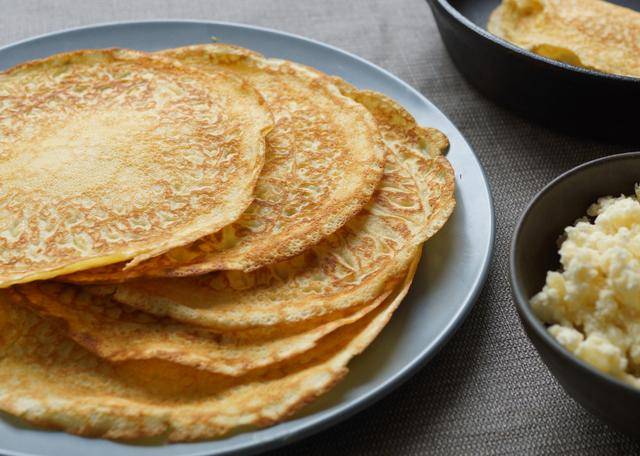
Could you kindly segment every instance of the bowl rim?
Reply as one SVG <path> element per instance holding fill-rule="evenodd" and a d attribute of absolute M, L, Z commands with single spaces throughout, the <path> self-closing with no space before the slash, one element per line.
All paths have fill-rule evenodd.
<path fill-rule="evenodd" d="M 448 15 L 482 38 L 501 46 L 507 50 L 535 60 L 548 65 L 582 75 L 608 80 L 640 85 L 640 77 L 628 76 L 602 72 L 582 67 L 575 66 L 559 61 L 542 56 L 520 47 L 500 37 L 477 25 L 470 20 L 446 0 L 426 0 L 433 7 L 436 5 L 440 6 Z"/>
<path fill-rule="evenodd" d="M 549 183 L 533 197 L 519 217 L 511 239 L 509 258 L 509 275 L 512 297 L 519 315 L 545 344 L 561 356 L 563 360 L 575 366 L 587 375 L 592 375 L 625 391 L 629 394 L 640 395 L 640 388 L 634 387 L 611 375 L 601 371 L 579 358 L 563 346 L 549 334 L 544 324 L 534 313 L 517 277 L 515 262 L 517 254 L 516 245 L 522 230 L 532 209 L 537 205 L 542 197 L 553 190 L 561 182 L 572 176 L 590 168 L 606 166 L 613 161 L 624 160 L 631 158 L 640 160 L 640 151 L 635 151 L 611 155 L 583 163 L 561 174 Z"/>

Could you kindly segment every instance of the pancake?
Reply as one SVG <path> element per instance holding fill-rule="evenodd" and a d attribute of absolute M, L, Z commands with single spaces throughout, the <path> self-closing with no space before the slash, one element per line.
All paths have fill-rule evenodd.
<path fill-rule="evenodd" d="M 77 283 L 116 282 L 142 276 L 185 276 L 227 269 L 249 271 L 296 255 L 337 230 L 367 203 L 382 175 L 386 149 L 372 117 L 361 105 L 342 95 L 332 82 L 324 76 L 295 63 L 265 58 L 254 52 L 232 46 L 211 44 L 194 46 L 164 51 L 160 54 L 208 72 L 224 71 L 242 77 L 258 89 L 269 104 L 275 119 L 275 128 L 268 134 L 266 161 L 256 187 L 256 199 L 237 222 L 210 236 L 134 267 L 123 269 L 122 265 L 84 272 L 65 279 Z"/>
<path fill-rule="evenodd" d="M 261 96 L 245 81 L 227 74 L 201 72 L 173 61 L 133 51 L 112 49 L 77 51 L 19 65 L 0 74 L 0 258 L 0 288 L 130 259 L 136 262 L 192 242 L 235 221 L 252 201 L 255 184 L 264 162 L 265 136 L 272 127 L 272 117 Z"/>
<path fill-rule="evenodd" d="M 146 361 L 107 363 L 68 339 L 55 322 L 43 319 L 25 307 L 7 302 L 7 296 L 12 290 L 0 292 L 0 351 L 0 409 L 34 424 L 81 435 L 117 439 L 135 439 L 158 436 L 172 442 L 198 440 L 220 436 L 237 428 L 271 425 L 286 418 L 304 405 L 330 389 L 348 372 L 347 363 L 368 346 L 386 324 L 408 289 L 415 270 L 416 258 L 403 285 L 378 308 L 363 318 L 332 333 L 318 348 L 271 369 L 256 372 L 240 379 L 222 376 L 162 361 Z"/>
<path fill-rule="evenodd" d="M 165 319 L 161 319 L 139 311 L 133 310 L 106 297 L 92 295 L 75 286 L 52 283 L 34 283 L 21 286 L 18 291 L 27 299 L 23 302 L 44 317 L 59 320 L 62 324 L 61 329 L 76 342 L 102 358 L 114 361 L 160 359 L 224 375 L 239 376 L 256 369 L 278 363 L 314 348 L 323 337 L 341 327 L 359 320 L 380 305 L 404 277 L 398 277 L 388 284 L 383 295 L 350 313 L 333 315 L 331 320 L 295 327 L 279 327 L 269 331 L 248 331 L 232 333 L 216 333 Z"/>
<path fill-rule="evenodd" d="M 492 13 L 488 25 L 489 31 L 521 47 L 546 57 L 564 62 L 576 66 L 580 66 L 603 72 L 631 76 L 640 77 L 640 12 L 599 0 L 503 0 L 502 4 Z"/>
<path fill-rule="evenodd" d="M 344 91 L 370 109 L 390 150 L 387 158 L 383 177 L 372 199 L 364 209 L 333 235 L 294 258 L 247 273 L 239 271 L 223 271 L 195 277 L 143 280 L 112 286 L 88 287 L 89 292 L 111 295 L 117 301 L 152 314 L 223 331 L 293 324 L 319 318 L 369 302 L 381 294 L 388 280 L 407 268 L 418 247 L 444 225 L 454 207 L 454 172 L 442 153 L 447 144 L 446 137 L 436 130 L 423 128 L 399 105 L 383 95 L 366 91 L 358 91 L 341 82 Z"/>

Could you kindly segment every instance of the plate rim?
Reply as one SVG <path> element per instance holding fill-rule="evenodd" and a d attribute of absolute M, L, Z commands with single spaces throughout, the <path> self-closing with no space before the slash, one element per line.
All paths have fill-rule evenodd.
<path fill-rule="evenodd" d="M 256 31 L 275 35 L 312 44 L 349 58 L 374 69 L 401 86 L 422 103 L 435 111 L 447 121 L 459 133 L 478 168 L 487 193 L 489 216 L 489 240 L 482 254 L 482 264 L 459 309 L 429 345 L 425 346 L 418 355 L 378 386 L 370 389 L 360 397 L 338 404 L 328 415 L 314 418 L 300 428 L 285 431 L 280 435 L 233 446 L 227 449 L 223 448 L 213 453 L 207 450 L 184 453 L 184 456 L 192 456 L 254 454 L 283 447 L 320 432 L 342 422 L 374 404 L 395 390 L 412 377 L 434 357 L 446 345 L 469 315 L 484 287 L 491 265 L 495 246 L 496 230 L 495 210 L 491 185 L 481 161 L 458 127 L 435 105 L 414 87 L 389 71 L 366 59 L 330 44 L 311 38 L 273 28 L 231 21 L 214 21 L 194 19 L 184 19 L 158 18 L 160 19 L 114 21 L 102 22 L 76 27 L 68 27 L 26 38 L 0 47 L 0 54 L 7 49 L 64 34 L 102 28 L 111 28 L 121 26 L 181 24 L 222 26 Z M 7 456 L 36 456 L 36 454 L 0 449 Z M 247 434 L 263 430 L 267 428 L 248 431 Z"/>

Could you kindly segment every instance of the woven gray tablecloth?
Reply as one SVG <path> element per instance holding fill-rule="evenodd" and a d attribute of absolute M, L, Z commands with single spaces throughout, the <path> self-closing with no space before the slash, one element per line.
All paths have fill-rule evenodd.
<path fill-rule="evenodd" d="M 464 134 L 484 165 L 492 188 L 497 219 L 497 233 L 494 256 L 486 286 L 468 319 L 444 350 L 412 379 L 377 404 L 345 422 L 281 451 L 287 454 L 419 454 L 570 453 L 615 454 L 640 452 L 640 445 L 604 425 L 569 398 L 546 370 L 521 328 L 510 295 L 507 275 L 509 243 L 517 216 L 537 191 L 556 175 L 584 161 L 629 149 L 566 136 L 533 124 L 515 116 L 483 98 L 460 76 L 444 49 L 431 14 L 424 0 L 347 0 L 209 1 L 205 0 L 145 1 L 128 0 L 94 1 L 0 0 L 0 45 L 58 29 L 109 21 L 166 18 L 225 20 L 271 27 L 327 42 L 366 58 L 404 79 L 437 105 Z"/>

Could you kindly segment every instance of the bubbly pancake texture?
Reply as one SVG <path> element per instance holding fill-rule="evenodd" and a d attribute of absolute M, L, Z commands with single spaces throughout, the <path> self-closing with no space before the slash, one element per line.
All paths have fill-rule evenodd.
<path fill-rule="evenodd" d="M 0 409 L 20 417 L 31 423 L 76 434 L 116 439 L 135 439 L 158 436 L 172 442 L 198 440 L 220 436 L 240 427 L 271 425 L 286 418 L 305 404 L 332 388 L 347 372 L 347 363 L 368 346 L 383 328 L 407 291 L 415 271 L 416 257 L 403 285 L 378 308 L 363 318 L 334 332 L 317 348 L 270 369 L 256 371 L 240 380 L 157 360 L 116 363 L 108 363 L 71 341 L 54 321 L 44 320 L 25 307 L 8 301 L 7 294 L 12 293 L 15 300 L 21 299 L 12 289 L 0 291 L 0 339 Z"/>
<path fill-rule="evenodd" d="M 358 91 L 342 82 L 344 92 L 370 109 L 390 150 L 382 179 L 369 204 L 334 234 L 294 258 L 247 273 L 239 271 L 222 271 L 201 276 L 176 279 L 160 279 L 136 281 L 113 286 L 88 287 L 91 292 L 111 294 L 115 300 L 150 313 L 220 330 L 226 330 L 279 325 L 311 320 L 368 302 L 381 294 L 385 284 L 389 279 L 405 269 L 415 254 L 416 248 L 440 229 L 449 217 L 455 204 L 453 170 L 442 153 L 447 144 L 446 137 L 436 130 L 421 128 L 406 111 L 387 97 L 374 92 Z"/>
<path fill-rule="evenodd" d="M 502 4 L 491 14 L 488 26 L 489 31 L 519 46 L 543 56 L 576 66 L 580 66 L 608 73 L 640 77 L 640 12 L 599 0 L 503 0 Z"/>
<path fill-rule="evenodd" d="M 26 299 L 25 303 L 44 317 L 59 320 L 67 335 L 84 347 L 102 358 L 114 361 L 157 359 L 169 361 L 224 375 L 239 376 L 256 369 L 275 364 L 314 348 L 323 337 L 341 327 L 359 320 L 380 305 L 404 277 L 397 277 L 389 282 L 383 295 L 353 311 L 335 315 L 329 320 L 291 327 L 281 326 L 264 331 L 256 330 L 218 333 L 160 318 L 129 308 L 106 297 L 93 295 L 75 286 L 49 282 L 38 282 L 21 286 L 18 290 Z"/>
<path fill-rule="evenodd" d="M 261 96 L 243 80 L 222 73 L 204 73 L 172 61 L 133 51 L 115 49 L 78 51 L 23 64 L 0 74 L 0 286 L 46 278 L 128 259 L 138 261 L 191 242 L 236 220 L 251 202 L 253 190 L 264 161 L 266 133 L 272 128 L 272 117 Z"/>
<path fill-rule="evenodd" d="M 67 278 L 76 283 L 115 282 L 139 276 L 184 276 L 225 269 L 249 271 L 294 256 L 334 232 L 367 203 L 382 175 L 386 149 L 373 118 L 361 105 L 342 95 L 333 82 L 322 75 L 292 62 L 265 58 L 252 51 L 232 46 L 211 44 L 162 51 L 162 55 L 208 72 L 223 71 L 240 76 L 256 87 L 265 98 L 274 115 L 276 125 L 267 138 L 266 162 L 256 186 L 256 199 L 237 222 L 210 236 L 129 269 L 122 270 L 121 265 L 86 272 Z"/>

